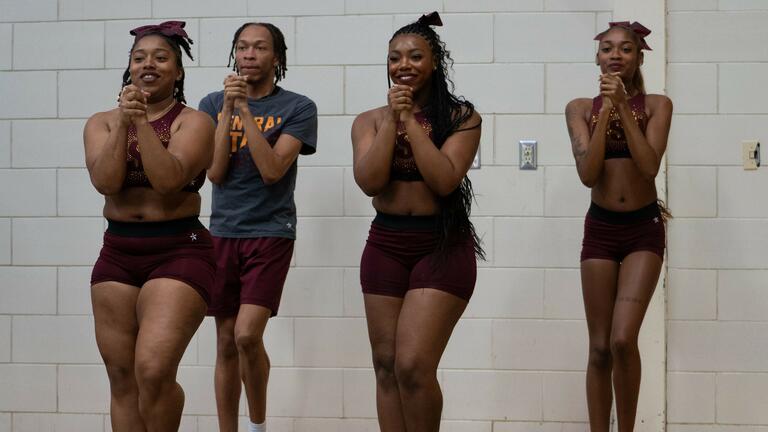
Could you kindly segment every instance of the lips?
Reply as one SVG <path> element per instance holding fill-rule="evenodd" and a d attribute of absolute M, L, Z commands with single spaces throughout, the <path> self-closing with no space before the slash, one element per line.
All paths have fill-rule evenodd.
<path fill-rule="evenodd" d="M 621 71 L 624 67 L 622 64 L 614 63 L 608 65 L 608 69 L 615 72 L 617 71 Z"/>
<path fill-rule="evenodd" d="M 408 84 L 416 80 L 417 76 L 412 74 L 404 74 L 400 75 L 395 75 L 394 80 L 400 83 L 404 84 Z"/>
<path fill-rule="evenodd" d="M 140 75 L 140 80 L 146 83 L 153 83 L 159 79 L 160 78 L 158 74 L 150 72 L 146 73 L 144 73 Z"/>

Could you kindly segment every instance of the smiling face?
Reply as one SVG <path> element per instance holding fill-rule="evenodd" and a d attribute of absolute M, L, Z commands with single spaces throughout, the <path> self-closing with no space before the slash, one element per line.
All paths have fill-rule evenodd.
<path fill-rule="evenodd" d="M 432 51 L 428 42 L 421 35 L 405 33 L 397 36 L 389 43 L 388 66 L 388 73 L 393 83 L 411 86 L 415 93 L 429 87 L 435 65 Z"/>
<path fill-rule="evenodd" d="M 275 76 L 275 68 L 278 63 L 278 59 L 275 53 L 273 40 L 271 34 L 267 28 L 261 25 L 250 25 L 242 30 L 235 44 L 235 59 L 238 73 L 243 76 L 248 76 L 248 81 L 256 83 L 265 81 L 274 82 Z"/>
<path fill-rule="evenodd" d="M 150 100 L 160 100 L 172 95 L 176 81 L 183 79 L 183 70 L 179 65 L 180 61 L 171 46 L 161 35 L 147 35 L 136 42 L 131 52 L 129 70 L 132 83 L 150 93 Z"/>
<path fill-rule="evenodd" d="M 618 72 L 624 81 L 631 81 L 643 61 L 643 54 L 629 30 L 619 27 L 614 27 L 603 35 L 599 42 L 599 46 L 596 58 L 597 63 L 600 67 L 602 73 L 607 73 Z"/>

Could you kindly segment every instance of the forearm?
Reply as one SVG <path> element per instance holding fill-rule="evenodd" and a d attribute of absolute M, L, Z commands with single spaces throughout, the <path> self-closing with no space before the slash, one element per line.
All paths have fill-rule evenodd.
<path fill-rule="evenodd" d="M 265 184 L 271 184 L 279 180 L 285 173 L 284 165 L 272 147 L 263 135 L 247 106 L 239 107 L 240 118 L 243 124 L 245 137 L 247 140 L 247 146 L 253 160 Z"/>
<path fill-rule="evenodd" d="M 653 179 L 657 175 L 660 163 L 660 157 L 656 152 L 649 144 L 645 136 L 639 127 L 633 116 L 631 109 L 628 104 L 621 104 L 617 108 L 622 124 L 627 142 L 633 161 L 642 175 L 648 179 Z"/>
<path fill-rule="evenodd" d="M 104 146 L 90 169 L 90 175 L 92 183 L 97 190 L 104 195 L 112 195 L 120 191 L 126 175 L 127 141 L 127 126 L 116 123 L 111 125 L 110 133 Z"/>
<path fill-rule="evenodd" d="M 178 159 L 174 156 L 165 148 L 149 123 L 142 123 L 136 126 L 139 151 L 142 157 L 143 168 L 154 190 L 161 193 L 168 193 L 178 191 L 188 182 L 182 165 Z"/>
<path fill-rule="evenodd" d="M 220 184 L 226 179 L 232 148 L 233 137 L 231 135 L 231 127 L 232 109 L 223 108 L 218 124 L 215 131 L 214 138 L 214 152 L 211 166 L 207 169 L 207 175 L 210 181 L 216 184 Z"/>
<path fill-rule="evenodd" d="M 602 173 L 604 165 L 606 142 L 606 134 L 610 117 L 610 110 L 602 110 L 598 115 L 598 120 L 592 133 L 588 144 L 579 155 L 575 152 L 577 168 L 582 183 L 589 187 L 594 186 Z"/>
<path fill-rule="evenodd" d="M 404 124 L 409 137 L 414 160 L 425 183 L 434 193 L 440 196 L 446 196 L 456 189 L 466 173 L 460 167 L 456 167 L 448 157 L 439 150 L 427 133 L 415 119 L 410 119 Z"/>
<path fill-rule="evenodd" d="M 359 187 L 369 196 L 375 196 L 385 188 L 389 182 L 390 172 L 394 154 L 395 142 L 397 138 L 397 123 L 392 119 L 386 119 L 380 126 L 373 139 L 372 143 L 365 153 L 355 160 L 354 173 L 355 180 Z"/>

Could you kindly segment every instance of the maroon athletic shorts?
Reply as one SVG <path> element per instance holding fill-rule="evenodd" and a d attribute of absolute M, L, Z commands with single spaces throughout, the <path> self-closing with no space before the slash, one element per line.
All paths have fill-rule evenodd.
<path fill-rule="evenodd" d="M 448 247 L 444 257 L 438 257 L 435 251 L 438 241 L 437 216 L 405 216 L 377 213 L 370 229 L 366 245 L 362 255 L 360 273 L 362 289 L 363 293 L 399 297 L 403 298 L 408 290 L 419 288 L 433 288 L 452 294 L 468 301 L 473 293 L 477 271 L 473 239 L 469 236 L 459 243 Z"/>
<path fill-rule="evenodd" d="M 211 302 L 207 315 L 225 317 L 236 315 L 241 304 L 251 304 L 270 308 L 272 317 L 277 315 L 284 284 L 290 265 L 294 244 L 294 239 L 274 237 L 248 238 L 225 238 L 213 236 L 216 259 L 216 279 L 211 292 Z"/>
<path fill-rule="evenodd" d="M 91 284 L 113 281 L 140 287 L 151 279 L 166 278 L 178 280 L 187 284 L 196 290 L 207 304 L 210 299 L 208 292 L 213 283 L 215 272 L 215 262 L 211 237 L 207 229 L 194 217 L 158 222 L 124 222 L 108 220 L 108 228 L 104 235 L 104 243 L 91 275 Z"/>
<path fill-rule="evenodd" d="M 665 226 L 658 204 L 654 202 L 647 206 L 634 211 L 626 212 L 615 212 L 600 207 L 592 202 L 585 219 L 584 234 L 581 256 L 581 261 L 589 259 L 605 259 L 620 262 L 630 253 L 640 251 L 649 251 L 659 255 L 663 260 L 665 247 Z"/>

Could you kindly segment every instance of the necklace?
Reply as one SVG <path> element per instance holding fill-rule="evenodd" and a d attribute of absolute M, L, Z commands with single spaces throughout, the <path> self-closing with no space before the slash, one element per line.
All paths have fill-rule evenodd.
<path fill-rule="evenodd" d="M 148 121 L 152 122 L 157 120 L 161 118 L 165 115 L 176 105 L 177 102 L 174 98 L 171 103 L 166 107 L 161 110 L 160 112 L 156 113 L 154 113 L 150 119 L 148 115 Z"/>

